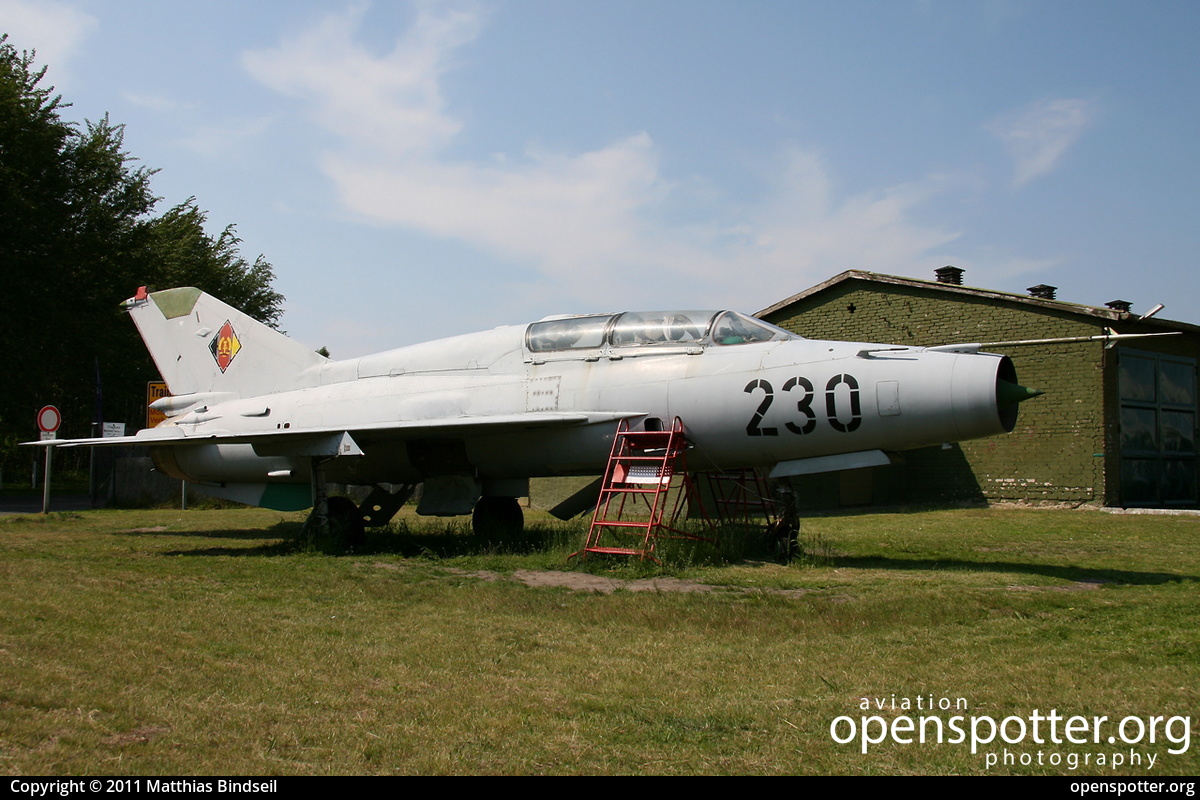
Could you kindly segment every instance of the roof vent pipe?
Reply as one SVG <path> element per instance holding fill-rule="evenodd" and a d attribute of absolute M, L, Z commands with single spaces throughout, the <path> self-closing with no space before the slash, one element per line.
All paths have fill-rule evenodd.
<path fill-rule="evenodd" d="M 1026 288 L 1030 296 L 1041 299 L 1050 300 L 1056 299 L 1056 292 L 1058 287 L 1044 284 L 1040 284 L 1035 286 Z"/>
<path fill-rule="evenodd" d="M 965 270 L 952 266 L 948 265 L 935 270 L 935 274 L 937 282 L 947 284 L 958 285 L 962 285 L 962 276 Z"/>
<path fill-rule="evenodd" d="M 1130 301 L 1118 300 L 1114 300 L 1104 303 L 1107 307 L 1115 311 L 1123 313 L 1130 313 L 1132 304 Z"/>

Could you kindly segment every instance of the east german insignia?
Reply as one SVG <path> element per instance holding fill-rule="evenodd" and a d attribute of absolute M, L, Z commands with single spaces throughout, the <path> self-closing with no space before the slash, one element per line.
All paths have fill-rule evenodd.
<path fill-rule="evenodd" d="M 241 348 L 241 343 L 228 319 L 219 330 L 209 346 L 211 352 L 220 370 L 224 373 Z"/>

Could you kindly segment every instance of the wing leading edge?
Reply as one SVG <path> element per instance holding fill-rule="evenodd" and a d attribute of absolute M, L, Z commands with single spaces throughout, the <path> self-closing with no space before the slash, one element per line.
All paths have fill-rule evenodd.
<path fill-rule="evenodd" d="M 355 443 L 394 442 L 434 436 L 470 437 L 502 433 L 572 426 L 594 425 L 643 416 L 645 412 L 528 412 L 515 414 L 459 417 L 430 420 L 391 421 L 347 426 L 259 431 L 255 432 L 207 431 L 201 434 L 188 434 L 182 426 L 171 425 L 141 430 L 133 436 L 39 441 L 22 443 L 33 446 L 50 446 L 68 448 L 86 446 L 184 446 L 206 444 L 251 444 L 260 455 L 351 455 L 356 453 L 345 450 L 344 435 Z"/>

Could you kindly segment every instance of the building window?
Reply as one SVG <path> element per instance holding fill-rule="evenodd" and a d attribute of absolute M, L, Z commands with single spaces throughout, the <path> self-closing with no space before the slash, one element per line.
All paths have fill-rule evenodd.
<path fill-rule="evenodd" d="M 1197 504 L 1197 465 L 1196 430 L 1197 416 L 1196 360 L 1183 357 L 1121 349 L 1119 360 L 1121 486 L 1121 504 L 1127 506 L 1184 506 Z"/>

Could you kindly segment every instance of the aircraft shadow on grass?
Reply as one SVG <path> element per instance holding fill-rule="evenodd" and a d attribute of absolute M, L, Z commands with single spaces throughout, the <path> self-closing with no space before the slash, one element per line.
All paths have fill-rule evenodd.
<path fill-rule="evenodd" d="M 259 547 L 204 547 L 166 551 L 164 555 L 200 556 L 275 557 L 304 552 L 317 552 L 329 555 L 397 555 L 405 557 L 449 558 L 494 553 L 525 555 L 546 550 L 559 543 L 569 547 L 582 539 L 577 532 L 567 534 L 549 527 L 530 526 L 519 539 L 500 542 L 457 530 L 450 524 L 443 533 L 388 532 L 371 534 L 359 547 L 348 549 L 337 537 L 309 540 L 300 523 L 281 522 L 265 530 L 219 530 L 201 533 L 189 532 L 185 536 L 243 541 L 264 540 Z M 1157 585 L 1200 581 L 1200 576 L 1175 573 L 1142 571 L 1014 561 L 993 561 L 946 558 L 897 558 L 882 556 L 813 555 L 820 567 L 899 571 L 946 572 L 955 571 L 1027 574 L 1060 580 L 1075 584 L 1108 585 Z M 749 552 L 741 559 L 728 562 L 757 563 L 757 553 Z M 164 533 L 128 532 L 127 535 L 151 536 Z"/>
<path fill-rule="evenodd" d="M 1175 582 L 1200 582 L 1200 576 L 1158 572 L 1149 572 L 1010 561 L 976 561 L 960 559 L 914 559 L 877 556 L 835 556 L 827 559 L 830 566 L 841 568 L 936 572 L 955 571 L 1018 573 L 1048 577 L 1076 583 L 1104 585 L 1156 585 Z"/>
<path fill-rule="evenodd" d="M 310 537 L 300 522 L 281 522 L 265 530 L 219 530 L 207 532 L 190 532 L 183 535 L 195 538 L 237 540 L 241 541 L 264 540 L 259 547 L 204 547 L 166 551 L 163 555 L 208 556 L 278 556 L 304 552 L 341 556 L 393 554 L 408 557 L 449 558 L 490 553 L 528 554 L 549 549 L 558 540 L 573 542 L 582 535 L 572 534 L 565 539 L 562 533 L 549 528 L 530 526 L 518 537 L 497 541 L 475 534 L 458 531 L 450 524 L 440 533 L 422 533 L 383 531 L 369 533 L 360 545 L 349 547 L 336 535 Z"/>

